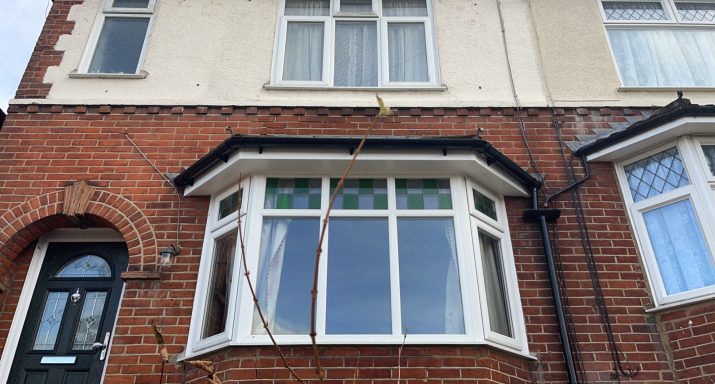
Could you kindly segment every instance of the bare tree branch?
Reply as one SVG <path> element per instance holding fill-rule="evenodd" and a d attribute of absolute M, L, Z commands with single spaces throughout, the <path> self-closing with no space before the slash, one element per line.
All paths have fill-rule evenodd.
<path fill-rule="evenodd" d="M 349 174 L 369 135 L 378 122 L 379 118 L 390 114 L 390 110 L 385 105 L 382 99 L 376 95 L 380 110 L 378 114 L 373 120 L 366 130 L 350 161 L 347 165 L 330 198 L 329 204 L 323 220 L 315 256 L 313 283 L 311 293 L 312 302 L 311 305 L 311 329 L 310 334 L 313 353 L 316 364 L 316 371 L 319 376 L 321 384 L 325 379 L 324 371 L 321 364 L 316 339 L 316 318 L 317 296 L 318 277 L 321 254 L 330 214 L 334 205 L 335 201 L 343 186 L 345 180 Z"/>

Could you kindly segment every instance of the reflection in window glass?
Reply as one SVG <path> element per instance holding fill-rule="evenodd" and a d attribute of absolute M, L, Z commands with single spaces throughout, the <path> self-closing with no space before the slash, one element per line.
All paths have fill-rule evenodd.
<path fill-rule="evenodd" d="M 335 69 L 334 82 L 335 86 L 353 86 L 357 87 L 376 86 L 378 81 L 377 44 L 377 23 L 372 21 L 364 22 L 349 21 L 351 22 L 335 22 Z"/>
<path fill-rule="evenodd" d="M 509 314 L 509 310 L 503 266 L 503 262 L 499 245 L 499 241 L 480 232 L 479 235 L 480 248 L 484 273 L 490 327 L 491 331 L 504 335 L 508 337 L 512 337 L 511 320 Z"/>
<path fill-rule="evenodd" d="M 333 218 L 330 222 L 328 261 L 327 310 L 326 334 L 391 334 L 390 270 L 389 255 L 389 235 L 387 218 Z"/>
<path fill-rule="evenodd" d="M 93 73 L 122 73 L 131 74 L 136 73 L 150 18 L 124 17 L 106 17 L 95 50 L 88 72 Z"/>
<path fill-rule="evenodd" d="M 407 334 L 464 334 L 464 327 L 457 253 L 453 222 L 451 218 L 398 218 L 398 240 L 402 326 L 407 329 Z"/>
<path fill-rule="evenodd" d="M 715 176 L 715 145 L 703 145 L 702 148 L 704 152 L 709 169 L 712 176 Z"/>
<path fill-rule="evenodd" d="M 690 200 L 687 199 L 645 212 L 643 217 L 664 285 L 668 295 L 708 286 L 715 285 L 715 267 L 706 243 L 699 223 Z"/>
<path fill-rule="evenodd" d="M 54 349 L 55 344 L 63 317 L 68 297 L 68 292 L 49 292 L 47 295 L 33 346 L 33 350 L 50 350 Z"/>
<path fill-rule="evenodd" d="M 91 350 L 93 345 L 97 340 L 97 335 L 101 322 L 105 303 L 107 296 L 107 292 L 87 291 L 85 297 L 77 327 L 72 348 L 74 350 Z"/>
<path fill-rule="evenodd" d="M 214 249 L 212 269 L 210 274 L 211 278 L 208 293 L 206 315 L 202 332 L 202 338 L 209 337 L 223 332 L 225 329 L 229 303 L 233 264 L 235 258 L 238 230 L 234 230 L 214 241 Z"/>
<path fill-rule="evenodd" d="M 318 240 L 319 222 L 318 218 L 264 218 L 261 239 L 257 288 L 259 303 L 273 334 L 308 334 L 310 327 L 311 292 L 312 286 L 315 249 Z M 253 334 L 266 334 L 256 310 L 253 322 Z"/>
<path fill-rule="evenodd" d="M 98 278 L 111 277 L 111 269 L 108 263 L 101 257 L 94 255 L 85 255 L 70 261 L 60 268 L 55 277 L 60 278 Z"/>

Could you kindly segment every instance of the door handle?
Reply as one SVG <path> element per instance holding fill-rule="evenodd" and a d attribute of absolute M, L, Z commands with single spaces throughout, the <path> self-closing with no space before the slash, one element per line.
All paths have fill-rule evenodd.
<path fill-rule="evenodd" d="M 96 342 L 92 345 L 92 349 L 94 350 L 101 349 L 99 360 L 102 361 L 106 358 L 107 349 L 110 337 L 110 332 L 106 332 L 103 343 L 97 342 Z"/>

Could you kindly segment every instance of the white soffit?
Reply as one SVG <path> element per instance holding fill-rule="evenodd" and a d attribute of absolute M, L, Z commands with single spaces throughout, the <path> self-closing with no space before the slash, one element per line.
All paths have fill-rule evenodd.
<path fill-rule="evenodd" d="M 470 151 L 450 149 L 445 156 L 440 149 L 399 151 L 370 149 L 362 151 L 358 156 L 349 177 L 367 177 L 386 176 L 409 177 L 445 177 L 457 175 L 463 175 L 498 194 L 506 196 L 528 196 L 528 192 L 519 182 L 502 172 L 497 164 L 490 165 L 480 156 Z M 257 148 L 242 148 L 233 153 L 227 162 L 215 166 L 196 179 L 193 184 L 185 188 L 185 196 L 212 195 L 238 183 L 239 178 L 246 178 L 253 174 L 260 174 L 272 176 L 305 177 L 327 176 L 338 177 L 343 173 L 352 156 L 346 149 L 337 149 L 303 150 L 276 148 L 265 148 L 260 154 Z"/>
<path fill-rule="evenodd" d="M 616 143 L 590 154 L 586 156 L 589 161 L 608 161 L 613 162 L 622 160 L 654 147 L 670 141 L 674 143 L 678 136 L 689 135 L 707 134 L 711 135 L 715 134 L 715 117 L 709 116 L 705 117 L 683 117 Z"/>

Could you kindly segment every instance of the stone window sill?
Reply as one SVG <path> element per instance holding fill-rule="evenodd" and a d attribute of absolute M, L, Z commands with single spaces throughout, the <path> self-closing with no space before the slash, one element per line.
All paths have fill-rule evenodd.
<path fill-rule="evenodd" d="M 143 79 L 148 76 L 148 72 L 142 70 L 136 74 L 114 73 L 79 73 L 75 70 L 67 75 L 71 78 L 78 79 Z"/>

